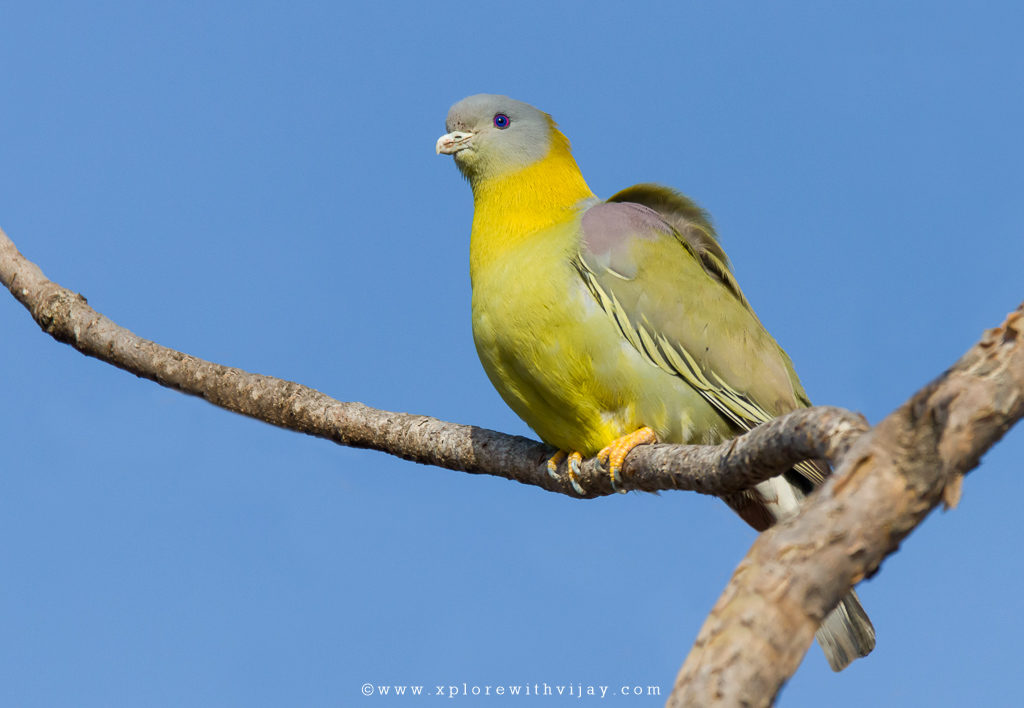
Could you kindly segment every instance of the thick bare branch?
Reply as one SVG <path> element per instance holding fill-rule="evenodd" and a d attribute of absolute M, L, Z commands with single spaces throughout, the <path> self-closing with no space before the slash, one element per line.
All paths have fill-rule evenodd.
<path fill-rule="evenodd" d="M 855 583 L 877 571 L 882 561 L 938 503 L 956 504 L 963 475 L 977 465 L 981 455 L 1024 415 L 1024 304 L 998 328 L 991 330 L 945 374 L 931 383 L 854 444 L 831 479 L 805 505 L 798 516 L 760 535 L 709 616 L 678 676 L 669 705 L 767 706 L 798 666 L 823 618 Z"/>
<path fill-rule="evenodd" d="M 48 334 L 86 354 L 168 387 L 200 397 L 217 406 L 281 427 L 334 441 L 342 445 L 374 449 L 413 461 L 460 471 L 500 476 L 578 498 L 564 475 L 556 480 L 547 473 L 546 461 L 554 451 L 538 442 L 473 426 L 451 423 L 424 416 L 378 410 L 355 402 L 342 402 L 300 384 L 209 362 L 141 338 L 92 309 L 83 297 L 48 280 L 37 266 L 26 259 L 0 229 L 0 279 Z M 868 426 L 862 417 L 838 408 L 818 408 L 798 411 L 779 418 L 746 435 L 719 446 L 656 445 L 639 447 L 628 456 L 623 470 L 624 488 L 652 491 L 672 489 L 718 494 L 739 491 L 788 469 L 798 461 L 811 458 L 837 459 Z M 590 498 L 614 493 L 608 476 L 593 459 L 584 464 L 580 481 Z"/>
<path fill-rule="evenodd" d="M 796 518 L 760 536 L 710 616 L 678 678 L 670 705 L 768 705 L 799 663 L 823 617 L 857 581 L 876 571 L 882 559 L 941 501 L 954 504 L 963 476 L 1024 412 L 1024 311 L 1018 309 L 1001 328 L 992 331 L 944 376 L 917 394 L 870 433 L 863 418 L 838 408 L 811 408 L 785 415 L 721 446 L 644 445 L 629 454 L 623 472 L 627 488 L 651 491 L 674 489 L 720 494 L 738 491 L 786 470 L 802 459 L 825 458 L 840 468 L 838 474 L 816 493 Z M 282 427 L 335 441 L 343 445 L 375 449 L 414 461 L 467 472 L 500 476 L 577 497 L 567 480 L 550 478 L 545 468 L 551 449 L 527 439 L 415 415 L 383 411 L 352 402 L 341 402 L 299 384 L 211 363 L 139 338 L 89 307 L 84 298 L 49 281 L 0 231 L 0 279 L 46 332 L 90 356 L 227 409 Z M 613 492 L 605 472 L 591 459 L 580 476 L 589 498 Z"/>

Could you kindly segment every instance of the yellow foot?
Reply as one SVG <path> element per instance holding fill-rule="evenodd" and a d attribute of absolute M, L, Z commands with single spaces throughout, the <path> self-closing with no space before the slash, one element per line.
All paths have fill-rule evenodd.
<path fill-rule="evenodd" d="M 560 450 L 548 460 L 547 467 L 550 476 L 555 479 L 560 479 L 557 469 L 560 463 L 568 457 L 567 473 L 570 482 L 576 492 L 582 496 L 586 495 L 586 491 L 580 484 L 577 479 L 580 473 L 580 468 L 582 461 L 582 455 L 578 452 L 567 453 L 562 450 Z"/>
<path fill-rule="evenodd" d="M 651 444 L 657 441 L 655 432 L 649 427 L 645 426 L 631 433 L 614 440 L 600 451 L 597 456 L 599 462 L 606 467 L 611 478 L 611 485 L 616 491 L 620 491 L 618 488 L 619 474 L 626 456 L 636 447 L 643 444 Z"/>

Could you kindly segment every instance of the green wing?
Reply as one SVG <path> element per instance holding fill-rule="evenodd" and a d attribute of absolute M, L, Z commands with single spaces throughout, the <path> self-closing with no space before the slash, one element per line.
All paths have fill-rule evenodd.
<path fill-rule="evenodd" d="M 657 367 L 686 381 L 740 432 L 809 403 L 787 355 L 762 326 L 736 282 L 706 214 L 687 198 L 658 185 L 639 185 L 615 195 L 611 201 L 592 206 L 583 214 L 580 246 L 574 265 L 597 302 L 632 346 Z M 824 480 L 818 465 L 801 464 L 797 470 L 815 485 Z"/>

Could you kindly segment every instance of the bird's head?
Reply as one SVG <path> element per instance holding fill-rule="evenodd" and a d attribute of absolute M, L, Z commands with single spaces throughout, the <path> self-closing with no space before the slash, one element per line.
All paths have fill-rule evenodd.
<path fill-rule="evenodd" d="M 536 163 L 547 156 L 555 142 L 567 143 L 549 115 L 527 104 L 504 96 L 488 94 L 478 94 L 463 99 L 450 108 L 446 121 L 447 133 L 439 138 L 436 144 L 436 153 L 453 155 L 458 168 L 472 183 L 506 175 Z"/>

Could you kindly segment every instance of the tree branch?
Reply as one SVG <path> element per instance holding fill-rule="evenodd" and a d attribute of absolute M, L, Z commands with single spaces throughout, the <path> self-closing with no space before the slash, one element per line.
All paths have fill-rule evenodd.
<path fill-rule="evenodd" d="M 703 626 L 677 678 L 669 706 L 716 705 L 768 706 L 799 664 L 823 618 L 856 583 L 876 572 L 883 561 L 940 501 L 952 507 L 958 499 L 962 478 L 1024 413 L 1024 308 L 1023 304 L 998 328 L 991 330 L 946 373 L 920 391 L 868 433 L 858 438 L 828 482 L 804 505 L 798 516 L 761 534 L 737 570 Z"/>
<path fill-rule="evenodd" d="M 283 428 L 331 440 L 341 445 L 379 450 L 412 461 L 470 473 L 498 476 L 579 498 L 564 474 L 555 480 L 547 473 L 546 462 L 554 450 L 535 441 L 477 427 L 446 422 L 425 416 L 378 410 L 356 402 L 342 402 L 300 384 L 209 362 L 143 339 L 92 309 L 83 297 L 48 280 L 36 265 L 24 257 L 0 229 L 0 280 L 31 314 L 44 332 L 88 355 L 175 390 L 200 397 L 218 406 Z M 862 417 L 838 408 L 803 409 L 771 421 L 748 434 L 718 446 L 653 445 L 636 448 L 625 461 L 622 488 L 649 491 L 676 489 L 717 495 L 741 490 L 785 471 L 801 460 L 813 458 L 837 459 L 868 426 Z M 590 498 L 615 493 L 606 472 L 593 459 L 585 461 L 579 480 Z"/>
<path fill-rule="evenodd" d="M 669 705 L 769 705 L 785 680 L 795 671 L 822 619 L 855 583 L 876 571 L 883 558 L 941 501 L 954 505 L 962 477 L 1024 413 L 1024 304 L 948 371 L 870 431 L 863 417 L 838 408 L 809 408 L 782 416 L 720 446 L 643 445 L 630 453 L 623 468 L 624 488 L 651 491 L 674 489 L 720 495 L 742 490 L 786 470 L 803 459 L 827 458 L 838 472 L 806 502 L 799 515 L 759 536 L 703 627 L 677 679 Z M 341 402 L 299 384 L 211 363 L 142 339 L 93 310 L 84 298 L 48 280 L 0 230 L 0 279 L 48 334 L 87 355 L 243 415 L 345 445 L 380 450 L 412 461 L 473 473 L 500 476 L 577 498 L 565 475 L 553 480 L 545 468 L 552 449 L 528 439 L 422 416 L 376 410 L 356 402 Z M 608 477 L 593 459 L 586 461 L 580 478 L 589 498 L 614 493 Z"/>

